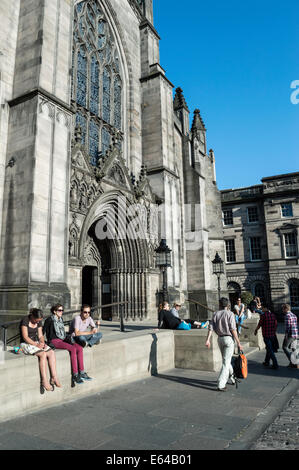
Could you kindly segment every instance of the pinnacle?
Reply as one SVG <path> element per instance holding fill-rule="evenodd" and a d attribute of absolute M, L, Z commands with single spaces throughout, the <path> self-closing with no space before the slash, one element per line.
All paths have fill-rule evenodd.
<path fill-rule="evenodd" d="M 194 113 L 194 117 L 192 127 L 192 131 L 201 130 L 206 131 L 205 125 L 200 113 L 200 111 L 199 109 L 195 109 Z"/>
<path fill-rule="evenodd" d="M 176 90 L 176 92 L 174 100 L 174 110 L 176 110 L 180 108 L 184 108 L 188 111 L 189 111 L 185 98 L 183 94 L 183 91 L 179 86 Z"/>

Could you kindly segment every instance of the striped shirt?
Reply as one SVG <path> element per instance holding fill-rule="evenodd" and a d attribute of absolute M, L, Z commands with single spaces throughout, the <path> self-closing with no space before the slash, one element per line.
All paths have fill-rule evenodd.
<path fill-rule="evenodd" d="M 286 336 L 294 338 L 298 338 L 298 326 L 297 319 L 296 315 L 289 311 L 289 312 L 286 313 L 285 318 L 285 332 Z"/>

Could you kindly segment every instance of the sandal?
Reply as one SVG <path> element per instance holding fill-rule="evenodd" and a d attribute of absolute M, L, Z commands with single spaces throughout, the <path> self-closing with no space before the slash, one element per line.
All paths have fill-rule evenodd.
<path fill-rule="evenodd" d="M 40 393 L 43 394 L 46 392 L 44 391 L 54 391 L 54 386 L 53 384 L 49 384 L 49 387 L 51 388 L 47 388 L 47 386 L 45 386 L 41 381 L 40 386 Z"/>
<path fill-rule="evenodd" d="M 62 386 L 60 382 L 59 382 L 57 378 L 51 378 L 50 383 L 52 386 L 52 387 L 56 386 L 57 388 L 61 388 Z"/>

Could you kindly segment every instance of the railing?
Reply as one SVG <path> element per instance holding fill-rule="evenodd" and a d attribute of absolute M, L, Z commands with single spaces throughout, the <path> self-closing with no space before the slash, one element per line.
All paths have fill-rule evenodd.
<path fill-rule="evenodd" d="M 214 313 L 216 311 L 210 308 L 205 305 L 202 304 L 197 301 L 190 299 L 186 299 L 186 301 L 190 303 L 194 303 L 196 307 L 196 311 L 197 310 L 197 306 L 200 306 L 205 309 Z"/>
<path fill-rule="evenodd" d="M 190 299 L 186 299 L 186 301 L 191 303 L 195 304 L 196 308 L 197 315 L 199 318 L 198 311 L 198 306 L 200 306 L 205 309 L 214 313 L 216 311 L 202 304 L 197 301 Z M 241 326 L 240 321 L 237 322 L 237 326 L 240 326 L 245 329 L 250 329 L 247 327 L 243 325 L 245 324 L 242 324 Z"/>
<path fill-rule="evenodd" d="M 3 349 L 5 352 L 7 349 L 7 345 L 14 341 L 20 337 L 20 333 L 17 334 L 9 339 L 7 339 L 7 331 L 10 326 L 17 325 L 20 323 L 20 320 L 13 321 L 0 324 L 0 327 L 2 331 Z M 108 304 L 96 306 L 91 308 L 91 312 L 99 311 L 99 310 L 110 307 L 120 305 L 120 331 L 123 332 L 125 331 L 124 320 L 124 305 L 129 304 L 128 300 L 123 302 L 119 302 Z M 82 311 L 80 310 L 71 310 L 66 312 L 65 310 L 64 315 L 73 315 Z M 72 320 L 65 320 L 63 325 L 69 325 Z M 47 315 L 42 319 L 46 320 L 50 315 Z"/>

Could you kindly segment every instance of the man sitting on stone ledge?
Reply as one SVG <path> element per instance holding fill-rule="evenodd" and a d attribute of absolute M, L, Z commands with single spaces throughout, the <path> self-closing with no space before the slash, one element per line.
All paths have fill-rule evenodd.
<path fill-rule="evenodd" d="M 206 328 L 209 322 L 199 322 L 191 320 L 182 320 L 176 316 L 170 311 L 170 307 L 168 302 L 163 302 L 162 308 L 159 312 L 158 321 L 158 329 L 163 328 L 163 329 L 184 330 L 191 330 L 191 328 Z M 181 305 L 175 304 L 179 307 Z"/>
<path fill-rule="evenodd" d="M 81 313 L 73 319 L 70 328 L 70 332 L 75 339 L 75 341 L 83 347 L 87 346 L 91 347 L 100 343 L 103 334 L 99 332 L 91 316 L 91 309 L 90 305 L 85 304 L 81 306 Z M 99 321 L 98 324 L 99 327 Z"/>

